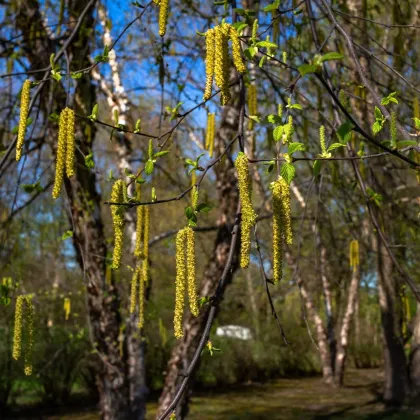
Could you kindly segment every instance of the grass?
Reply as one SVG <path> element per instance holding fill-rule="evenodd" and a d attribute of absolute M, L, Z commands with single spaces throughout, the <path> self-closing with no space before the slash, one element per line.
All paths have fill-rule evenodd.
<path fill-rule="evenodd" d="M 398 412 L 385 411 L 384 407 L 380 400 L 382 384 L 382 374 L 377 370 L 352 370 L 346 373 L 345 386 L 341 389 L 334 389 L 323 384 L 320 377 L 292 379 L 282 379 L 274 380 L 269 383 L 238 386 L 229 389 L 201 391 L 192 395 L 189 420 L 265 420 L 308 419 L 321 420 L 325 419 L 338 420 L 362 420 L 366 419 L 411 420 L 420 418 L 420 411 L 406 409 Z M 41 418 L 51 420 L 99 420 L 99 415 L 96 411 L 80 412 L 63 415 L 46 416 Z M 156 403 L 152 401 L 148 406 L 148 413 L 147 420 L 155 419 Z"/>

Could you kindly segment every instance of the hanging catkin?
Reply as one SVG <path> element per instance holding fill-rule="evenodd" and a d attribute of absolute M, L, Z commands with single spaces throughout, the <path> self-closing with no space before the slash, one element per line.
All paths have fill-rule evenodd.
<path fill-rule="evenodd" d="M 19 161 L 22 155 L 22 151 L 26 132 L 28 115 L 29 114 L 30 88 L 31 84 L 30 80 L 26 80 L 23 85 L 21 92 L 20 116 L 18 128 L 18 133 L 16 147 L 16 161 Z"/>
<path fill-rule="evenodd" d="M 359 244 L 357 240 L 352 240 L 350 244 L 349 257 L 350 263 L 350 267 L 353 268 L 353 271 L 356 271 L 358 266 L 359 266 Z"/>
<path fill-rule="evenodd" d="M 144 325 L 144 314 L 145 292 L 145 286 L 146 280 L 143 276 L 144 270 L 140 270 L 140 268 L 138 268 L 138 276 L 139 288 L 138 286 L 139 294 L 139 314 L 138 329 L 142 329 Z"/>
<path fill-rule="evenodd" d="M 24 304 L 26 307 L 26 328 L 27 334 L 24 358 L 24 371 L 26 375 L 32 375 L 32 359 L 33 337 L 33 326 L 34 310 L 32 300 L 32 296 L 28 295 L 21 295 L 17 297 L 15 311 L 14 337 L 13 342 L 13 350 L 12 355 L 15 360 L 19 359 L 21 355 L 23 326 L 24 308 Z"/>
<path fill-rule="evenodd" d="M 273 204 L 273 280 L 275 284 L 282 279 L 283 263 L 283 256 L 284 252 L 283 245 L 284 240 L 288 244 L 292 244 L 291 214 L 290 195 L 289 185 L 281 176 L 271 184 Z"/>
<path fill-rule="evenodd" d="M 121 263 L 123 246 L 124 238 L 124 213 L 122 207 L 118 205 L 111 205 L 111 209 L 114 231 L 114 247 L 112 268 L 115 270 L 119 269 Z M 111 196 L 110 201 L 114 203 L 123 203 L 126 201 L 127 193 L 126 188 L 127 190 L 126 184 L 121 180 L 116 180 L 112 188 Z"/>
<path fill-rule="evenodd" d="M 209 152 L 209 156 L 212 157 L 214 148 L 215 127 L 215 113 L 209 113 L 207 119 L 207 123 L 206 140 L 205 147 Z"/>
<path fill-rule="evenodd" d="M 75 123 L 74 116 L 74 109 L 66 108 L 61 111 L 59 121 L 58 141 L 56 163 L 56 170 L 53 190 L 52 195 L 55 200 L 60 196 L 64 175 L 64 170 L 66 169 L 67 178 L 74 175 L 75 149 L 75 144 L 74 127 Z"/>
<path fill-rule="evenodd" d="M 142 274 L 142 278 L 144 282 L 148 282 L 148 270 L 149 248 L 149 242 L 150 220 L 150 210 L 149 206 L 145 206 L 144 212 L 144 216 L 143 239 L 143 255 Z"/>
<path fill-rule="evenodd" d="M 191 313 L 195 316 L 198 316 L 199 311 L 198 304 L 198 299 L 196 287 L 196 277 L 195 254 L 195 238 L 193 229 L 190 227 L 186 227 L 185 231 L 187 246 L 186 252 L 187 268 L 187 273 L 188 293 Z"/>
<path fill-rule="evenodd" d="M 66 297 L 65 299 L 64 297 L 64 302 L 63 307 L 65 315 L 65 320 L 68 320 L 71 312 L 71 302 L 70 298 Z"/>
<path fill-rule="evenodd" d="M 67 121 L 66 136 L 66 173 L 69 178 L 73 176 L 75 172 L 74 168 L 75 160 L 75 132 L 74 134 L 75 121 L 74 110 L 70 109 L 71 108 L 66 108 Z"/>
<path fill-rule="evenodd" d="M 226 27 L 221 25 L 215 28 L 215 77 L 216 85 L 220 88 L 221 92 L 221 105 L 226 105 L 230 101 L 231 97 L 229 86 L 229 62 L 228 39 Z"/>
<path fill-rule="evenodd" d="M 256 224 L 257 216 L 252 206 L 251 196 L 252 192 L 252 185 L 248 165 L 248 159 L 244 153 L 240 152 L 235 161 L 235 166 L 237 170 L 242 217 L 241 218 L 241 247 L 240 266 L 243 268 L 247 268 L 250 262 L 251 240 L 251 229 Z"/>
<path fill-rule="evenodd" d="M 66 163 L 67 131 L 67 113 L 66 108 L 60 112 L 59 122 L 58 141 L 56 161 L 56 169 L 53 189 L 52 194 L 53 198 L 56 199 L 59 197 L 61 191 Z"/>
<path fill-rule="evenodd" d="M 209 29 L 206 33 L 206 57 L 205 61 L 206 67 L 206 78 L 205 91 L 203 97 L 204 100 L 208 100 L 211 97 L 213 80 L 215 69 L 215 29 Z"/>
<path fill-rule="evenodd" d="M 183 337 L 183 330 L 182 326 L 184 307 L 185 284 L 186 276 L 185 251 L 186 251 L 185 240 L 185 230 L 181 229 L 178 233 L 176 237 L 176 268 L 175 291 L 175 300 L 174 323 L 174 334 L 177 339 Z"/>
<path fill-rule="evenodd" d="M 169 0 L 160 0 L 159 5 L 160 9 L 159 10 L 159 34 L 162 38 L 165 35 L 169 11 Z"/>

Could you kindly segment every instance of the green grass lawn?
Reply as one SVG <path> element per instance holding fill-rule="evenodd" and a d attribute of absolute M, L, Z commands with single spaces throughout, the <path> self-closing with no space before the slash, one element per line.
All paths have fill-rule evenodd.
<path fill-rule="evenodd" d="M 315 419 L 319 420 L 326 419 L 354 420 L 369 419 L 401 419 L 414 420 L 420 418 L 420 411 L 406 409 L 397 413 L 386 412 L 378 399 L 381 393 L 382 381 L 382 374 L 377 370 L 353 370 L 346 373 L 345 387 L 341 389 L 334 389 L 323 384 L 321 378 L 278 379 L 269 383 L 244 385 L 221 391 L 216 390 L 196 393 L 192 395 L 189 420 L 230 420 Z M 78 414 L 74 412 L 66 415 L 45 417 L 49 420 L 99 420 L 99 415 L 94 412 L 86 412 Z M 148 415 L 147 420 L 155 419 L 156 402 L 148 404 Z"/>

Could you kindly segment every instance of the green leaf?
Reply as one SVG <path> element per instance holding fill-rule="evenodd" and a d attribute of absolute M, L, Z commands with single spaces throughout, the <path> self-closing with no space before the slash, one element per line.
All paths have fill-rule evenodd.
<path fill-rule="evenodd" d="M 378 119 L 372 126 L 372 130 L 375 135 L 382 130 L 383 126 L 383 125 Z"/>
<path fill-rule="evenodd" d="M 351 139 L 352 133 L 352 129 L 354 128 L 353 124 L 349 121 L 348 120 L 341 124 L 340 126 L 337 130 L 337 136 L 341 144 L 347 144 Z"/>
<path fill-rule="evenodd" d="M 135 175 L 128 170 L 128 168 L 124 168 L 124 173 L 128 178 L 133 179 L 135 178 Z"/>
<path fill-rule="evenodd" d="M 390 102 L 398 104 L 398 101 L 395 96 L 396 96 L 397 92 L 393 92 L 386 97 L 382 98 L 381 103 L 383 105 L 388 105 Z"/>
<path fill-rule="evenodd" d="M 322 63 L 328 61 L 335 60 L 339 60 L 343 58 L 343 56 L 341 53 L 335 52 L 331 52 L 324 55 L 320 58 L 320 62 Z"/>
<path fill-rule="evenodd" d="M 40 181 L 35 182 L 37 183 L 31 184 L 21 184 L 21 186 L 25 192 L 29 194 L 35 192 L 41 192 L 45 189 L 40 185 Z"/>
<path fill-rule="evenodd" d="M 417 145 L 417 141 L 413 140 L 403 140 L 398 142 L 397 143 L 397 149 L 400 149 L 411 146 L 415 146 Z"/>
<path fill-rule="evenodd" d="M 287 162 L 283 164 L 280 170 L 281 175 L 285 180 L 289 185 L 294 178 L 296 169 L 291 163 L 287 163 Z"/>
<path fill-rule="evenodd" d="M 59 71 L 52 70 L 51 72 L 52 76 L 56 81 L 60 81 L 62 77 Z"/>
<path fill-rule="evenodd" d="M 291 104 L 293 105 L 288 105 L 285 107 L 292 109 L 296 109 L 303 110 L 303 107 L 299 104 Z"/>
<path fill-rule="evenodd" d="M 269 41 L 260 41 L 255 44 L 257 47 L 270 48 L 276 48 L 278 47 L 277 44 L 274 43 Z"/>
<path fill-rule="evenodd" d="M 296 152 L 299 151 L 305 151 L 305 145 L 302 143 L 297 142 L 293 142 L 288 145 L 288 154 L 291 155 Z"/>
<path fill-rule="evenodd" d="M 63 241 L 69 238 L 73 237 L 73 231 L 69 230 L 67 231 L 61 236 L 61 240 L 63 240 Z"/>
<path fill-rule="evenodd" d="M 374 111 L 375 115 L 375 119 L 380 120 L 384 119 L 384 117 L 380 109 L 376 106 L 375 105 Z"/>
<path fill-rule="evenodd" d="M 95 104 L 92 110 L 92 114 L 87 117 L 93 122 L 97 120 L 98 106 L 98 104 Z"/>
<path fill-rule="evenodd" d="M 328 147 L 327 152 L 329 152 L 336 149 L 340 147 L 344 147 L 345 145 L 346 144 L 338 143 L 334 143 L 332 144 Z"/>
<path fill-rule="evenodd" d="M 164 156 L 170 152 L 168 151 L 159 151 L 161 152 L 157 152 L 156 155 L 155 153 L 153 157 L 155 158 Z"/>
<path fill-rule="evenodd" d="M 420 119 L 415 117 L 416 118 L 413 118 L 415 125 L 415 126 L 417 130 L 420 130 Z"/>
<path fill-rule="evenodd" d="M 257 116 L 253 115 L 249 115 L 248 118 L 256 122 L 256 123 L 260 123 L 260 118 Z"/>
<path fill-rule="evenodd" d="M 197 212 L 203 212 L 208 213 L 213 207 L 206 203 L 202 203 L 198 205 L 196 209 Z"/>
<path fill-rule="evenodd" d="M 238 33 L 240 36 L 242 32 L 247 26 L 248 28 L 248 24 L 244 22 L 237 22 L 232 25 Z"/>
<path fill-rule="evenodd" d="M 250 47 L 245 49 L 244 52 L 245 57 L 249 60 L 252 60 L 255 55 L 257 54 L 258 50 L 258 48 L 253 46 Z"/>
<path fill-rule="evenodd" d="M 154 165 L 153 161 L 149 159 L 146 163 L 145 167 L 145 171 L 147 175 L 151 175 L 152 174 L 154 169 Z"/>
<path fill-rule="evenodd" d="M 80 79 L 83 75 L 85 73 L 81 72 L 72 72 L 71 74 L 71 78 L 76 79 Z"/>
<path fill-rule="evenodd" d="M 283 135 L 284 129 L 284 127 L 282 126 L 278 126 L 274 128 L 273 133 L 273 137 L 276 142 L 281 140 Z"/>
<path fill-rule="evenodd" d="M 198 303 L 200 307 L 210 302 L 211 301 L 211 297 L 205 296 L 200 298 L 199 299 Z"/>
<path fill-rule="evenodd" d="M 85 166 L 90 169 L 93 169 L 95 167 L 95 163 L 93 157 L 93 153 L 91 152 L 86 156 L 84 160 L 85 162 Z"/>
<path fill-rule="evenodd" d="M 265 6 L 263 10 L 266 12 L 270 12 L 278 9 L 279 7 L 279 0 L 277 0 L 272 3 L 272 4 Z"/>
<path fill-rule="evenodd" d="M 271 114 L 266 117 L 266 119 L 267 121 L 272 124 L 280 124 L 282 121 L 281 117 L 275 114 Z"/>
<path fill-rule="evenodd" d="M 302 77 L 306 75 L 307 74 L 315 73 L 317 71 L 318 67 L 315 65 L 304 64 L 300 66 L 299 65 L 298 70 L 299 72 Z"/>
<path fill-rule="evenodd" d="M 275 166 L 275 161 L 273 160 L 271 161 L 262 163 L 266 166 L 267 166 L 265 173 L 268 175 L 269 174 L 272 172 Z"/>
<path fill-rule="evenodd" d="M 320 160 L 316 160 L 315 162 L 314 160 L 313 168 L 313 172 L 315 177 L 317 177 L 319 175 L 321 168 L 321 162 Z"/>

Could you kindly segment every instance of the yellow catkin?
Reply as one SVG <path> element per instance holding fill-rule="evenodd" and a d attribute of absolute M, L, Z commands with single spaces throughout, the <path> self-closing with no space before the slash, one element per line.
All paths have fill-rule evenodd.
<path fill-rule="evenodd" d="M 66 173 L 68 178 L 72 177 L 75 173 L 75 131 L 74 133 L 75 125 L 75 119 L 74 110 L 70 109 L 71 108 L 66 108 L 67 118 L 66 141 Z"/>
<path fill-rule="evenodd" d="M 280 176 L 277 181 L 276 181 L 271 184 L 273 203 L 273 280 L 275 284 L 282 279 L 283 263 L 283 256 L 284 252 L 283 245 L 284 240 L 288 244 L 292 244 L 291 212 L 290 195 L 290 191 L 289 186 L 285 180 Z"/>
<path fill-rule="evenodd" d="M 284 227 L 282 221 L 282 212 L 283 210 L 281 200 L 281 189 L 282 187 L 278 180 L 271 184 L 273 204 L 273 278 L 274 284 L 278 283 L 282 279 L 283 265 L 283 257 L 284 251 L 283 247 L 284 233 Z"/>
<path fill-rule="evenodd" d="M 196 287 L 196 276 L 195 253 L 195 237 L 193 229 L 190 227 L 186 227 L 185 231 L 187 246 L 186 252 L 187 268 L 187 275 L 188 293 L 191 313 L 195 316 L 198 316 L 199 312 L 198 301 L 198 297 Z"/>
<path fill-rule="evenodd" d="M 215 28 L 215 80 L 217 85 L 221 91 L 221 105 L 225 105 L 229 102 L 231 98 L 229 86 L 229 61 L 228 38 L 225 26 L 218 26 Z"/>
<path fill-rule="evenodd" d="M 415 118 L 420 118 L 420 110 L 419 101 L 417 97 L 414 97 L 413 102 L 413 113 Z"/>
<path fill-rule="evenodd" d="M 34 321 L 34 310 L 32 300 L 32 296 L 29 295 L 25 296 L 21 295 L 17 297 L 15 311 L 15 320 L 14 331 L 13 350 L 12 355 L 15 360 L 19 359 L 21 355 L 24 308 L 24 303 L 26 306 L 26 328 L 27 334 L 24 358 L 24 371 L 26 375 L 32 375 L 32 353 L 34 329 L 33 325 Z"/>
<path fill-rule="evenodd" d="M 212 92 L 212 87 L 215 68 L 215 29 L 209 29 L 206 33 L 206 57 L 205 61 L 206 67 L 206 78 L 205 91 L 203 97 L 204 100 L 208 100 L 211 96 Z"/>
<path fill-rule="evenodd" d="M 24 373 L 28 376 L 32 374 L 32 351 L 33 347 L 34 325 L 34 309 L 32 300 L 32 296 L 26 296 L 25 298 L 27 307 L 26 314 L 26 319 L 27 341 L 25 350 L 24 363 Z"/>
<path fill-rule="evenodd" d="M 160 0 L 159 5 L 160 9 L 159 10 L 159 35 L 163 37 L 165 35 L 168 17 L 169 9 L 169 0 Z"/>
<path fill-rule="evenodd" d="M 22 340 L 22 332 L 23 316 L 23 312 L 24 296 L 21 295 L 17 297 L 15 309 L 14 337 L 13 342 L 13 349 L 12 353 L 13 359 L 18 360 L 21 354 Z"/>
<path fill-rule="evenodd" d="M 136 268 L 133 273 L 132 279 L 131 282 L 130 303 L 130 312 L 131 314 L 135 312 L 136 308 L 137 298 L 137 294 L 138 274 L 138 269 Z"/>
<path fill-rule="evenodd" d="M 68 320 L 71 312 L 71 302 L 70 298 L 66 297 L 65 299 L 64 297 L 64 302 L 63 307 L 65 315 L 65 320 Z"/>
<path fill-rule="evenodd" d="M 124 214 L 122 210 L 121 206 L 115 205 L 111 205 L 111 209 L 114 231 L 114 247 L 112 268 L 115 270 L 120 268 L 121 263 L 123 246 L 124 236 Z M 127 193 L 126 192 L 126 184 L 121 180 L 117 180 L 114 184 L 112 188 L 111 196 L 110 201 L 116 203 L 124 203 Z"/>
<path fill-rule="evenodd" d="M 149 248 L 149 243 L 150 221 L 150 208 L 147 206 L 145 206 L 144 212 L 144 216 L 143 239 L 143 256 L 142 273 L 142 277 L 143 281 L 147 283 L 148 279 L 148 270 Z"/>
<path fill-rule="evenodd" d="M 21 92 L 20 116 L 18 129 L 18 133 L 16 147 L 16 161 L 19 161 L 22 155 L 22 151 L 26 132 L 28 115 L 29 114 L 30 88 L 31 84 L 30 80 L 26 80 L 23 85 Z"/>
<path fill-rule="evenodd" d="M 145 206 L 137 206 L 136 212 L 137 214 L 136 236 L 136 242 L 134 251 L 134 255 L 139 258 L 142 254 L 143 227 L 144 211 Z"/>
<path fill-rule="evenodd" d="M 144 270 L 140 271 L 140 268 L 138 271 L 139 293 L 139 314 L 138 327 L 139 329 L 143 328 L 144 324 L 144 314 L 145 294 L 145 286 L 146 280 L 143 276 L 144 272 Z"/>
<path fill-rule="evenodd" d="M 191 174 L 191 187 L 192 185 L 191 194 L 191 202 L 194 203 L 196 193 L 197 189 L 195 185 L 197 181 L 196 171 L 194 170 Z"/>
<path fill-rule="evenodd" d="M 207 123 L 206 140 L 205 147 L 209 152 L 209 156 L 212 157 L 213 153 L 214 146 L 215 128 L 215 113 L 209 113 L 207 117 Z"/>
<path fill-rule="evenodd" d="M 242 57 L 240 41 L 239 36 L 237 31 L 234 27 L 230 26 L 229 27 L 229 35 L 232 42 L 232 51 L 233 61 L 234 65 L 239 73 L 244 73 L 246 70 Z"/>
<path fill-rule="evenodd" d="M 248 88 L 248 112 L 249 116 L 256 116 L 257 114 L 257 95 L 256 86 L 255 84 L 251 84 Z M 253 130 L 254 126 L 254 122 L 255 121 L 250 118 L 249 117 L 248 124 L 248 128 L 249 130 Z"/>
<path fill-rule="evenodd" d="M 235 166 L 237 170 L 240 199 L 242 216 L 241 221 L 241 251 L 240 266 L 243 268 L 247 268 L 250 262 L 251 240 L 251 228 L 256 224 L 257 215 L 252 206 L 251 196 L 252 192 L 252 185 L 248 165 L 248 160 L 244 153 L 240 152 L 235 162 Z"/>
<path fill-rule="evenodd" d="M 184 308 L 184 302 L 185 286 L 186 274 L 185 253 L 186 249 L 185 238 L 185 229 L 181 229 L 178 233 L 176 237 L 176 269 L 175 292 L 175 301 L 174 324 L 174 334 L 177 339 L 183 337 L 183 329 L 182 324 Z"/>
<path fill-rule="evenodd" d="M 353 271 L 356 271 L 358 266 L 359 266 L 359 244 L 357 240 L 353 240 L 350 244 L 349 258 L 350 262 L 350 267 L 353 268 Z"/>
<path fill-rule="evenodd" d="M 56 200 L 59 196 L 61 191 L 66 163 L 67 131 L 67 113 L 66 108 L 60 112 L 59 124 L 58 141 L 56 163 L 56 170 L 53 189 L 52 193 L 52 197 Z"/>

